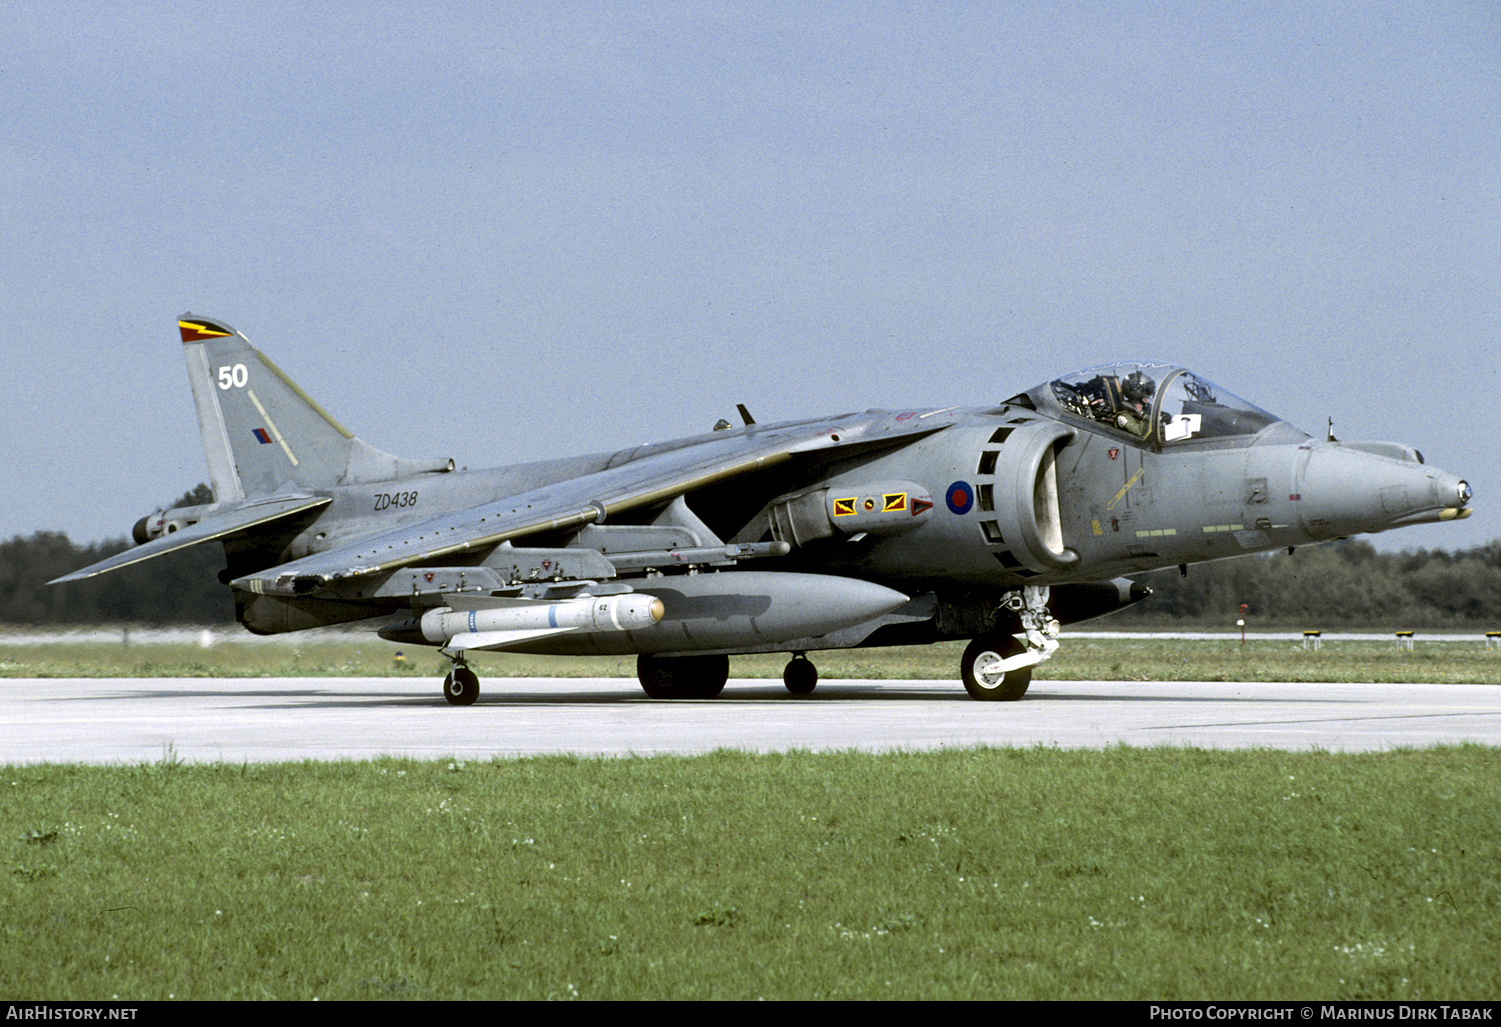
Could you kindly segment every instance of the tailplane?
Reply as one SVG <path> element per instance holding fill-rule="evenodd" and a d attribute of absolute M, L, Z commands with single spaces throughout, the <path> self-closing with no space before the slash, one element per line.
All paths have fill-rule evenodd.
<path fill-rule="evenodd" d="M 290 484 L 308 489 L 399 479 L 415 474 L 452 471 L 453 460 L 415 460 L 396 457 L 365 444 L 346 429 L 240 333 L 218 320 L 186 313 L 178 321 L 204 447 L 216 500 L 221 503 L 275 493 Z"/>

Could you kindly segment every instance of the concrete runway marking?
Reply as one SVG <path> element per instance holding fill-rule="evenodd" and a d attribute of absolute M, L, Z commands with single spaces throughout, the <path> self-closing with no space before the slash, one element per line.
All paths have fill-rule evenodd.
<path fill-rule="evenodd" d="M 1501 746 L 1501 688 L 1485 685 L 1038 681 L 1019 703 L 977 703 L 956 682 L 828 680 L 811 697 L 792 697 L 774 680 L 732 680 L 721 699 L 702 701 L 651 701 L 628 679 L 486 679 L 477 705 L 455 709 L 442 700 L 436 679 L 414 678 L 212 679 L 9 679 L 0 684 L 0 765 L 51 762 L 150 763 L 169 756 L 195 762 L 273 762 L 309 759 L 367 759 L 382 755 L 474 759 L 546 754 L 610 756 L 701 753 L 723 747 L 750 751 L 827 750 L 895 751 L 974 746 L 1100 748 L 1111 745 L 1357 751 L 1467 743 Z"/>

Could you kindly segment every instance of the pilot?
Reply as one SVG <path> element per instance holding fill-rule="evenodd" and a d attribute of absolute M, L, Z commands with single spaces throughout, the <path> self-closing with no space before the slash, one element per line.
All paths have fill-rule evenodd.
<path fill-rule="evenodd" d="M 1122 405 L 1114 412 L 1113 422 L 1116 427 L 1139 437 L 1146 437 L 1150 428 L 1149 409 L 1155 389 L 1155 383 L 1152 378 L 1141 371 L 1135 370 L 1120 382 Z"/>
<path fill-rule="evenodd" d="M 1097 376 L 1079 387 L 1079 392 L 1084 396 L 1093 417 L 1103 423 L 1140 437 L 1145 437 L 1150 429 L 1149 410 L 1155 389 L 1155 382 L 1139 369 L 1122 378 L 1114 376 Z"/>

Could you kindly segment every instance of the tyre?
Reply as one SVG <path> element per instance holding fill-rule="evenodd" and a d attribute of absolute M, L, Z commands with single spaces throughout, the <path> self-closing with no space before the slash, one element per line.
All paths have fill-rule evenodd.
<path fill-rule="evenodd" d="M 444 680 L 444 696 L 450 704 L 458 706 L 472 705 L 478 698 L 480 690 L 480 683 L 477 675 L 466 667 L 456 667 Z"/>
<path fill-rule="evenodd" d="M 966 648 L 961 665 L 961 674 L 965 688 L 972 698 L 983 701 L 1015 701 L 1021 699 L 1030 683 L 1033 668 L 1029 667 L 1006 671 L 1001 670 L 999 664 L 1004 660 L 1025 652 L 1025 647 L 1010 635 L 991 634 L 977 638 Z"/>
<path fill-rule="evenodd" d="M 783 684 L 789 692 L 795 695 L 806 695 L 812 693 L 817 685 L 818 675 L 816 667 L 805 657 L 793 657 L 785 667 L 783 677 Z"/>
<path fill-rule="evenodd" d="M 727 681 L 729 666 L 728 656 L 699 656 L 665 657 L 643 654 L 638 656 L 638 680 L 648 697 L 655 699 L 710 699 L 719 696 Z"/>

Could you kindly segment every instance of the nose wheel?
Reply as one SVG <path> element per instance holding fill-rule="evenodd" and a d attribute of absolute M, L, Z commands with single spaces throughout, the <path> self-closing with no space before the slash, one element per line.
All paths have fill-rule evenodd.
<path fill-rule="evenodd" d="M 1050 588 L 1028 586 L 1005 597 L 997 614 L 1015 614 L 1014 624 L 1022 630 L 1012 634 L 998 629 L 981 635 L 973 640 L 966 649 L 961 660 L 961 676 L 966 690 L 973 699 L 984 701 L 1015 701 L 1021 699 L 1030 685 L 1033 668 L 1050 657 L 1058 647 L 1058 623 L 1048 608 Z"/>
<path fill-rule="evenodd" d="M 1032 665 L 1017 666 L 1025 660 L 1026 648 L 1012 636 L 1001 634 L 987 634 L 972 641 L 964 653 L 961 664 L 961 675 L 965 688 L 972 698 L 983 701 L 1015 701 L 1021 699 L 1029 687 L 1032 675 Z"/>

